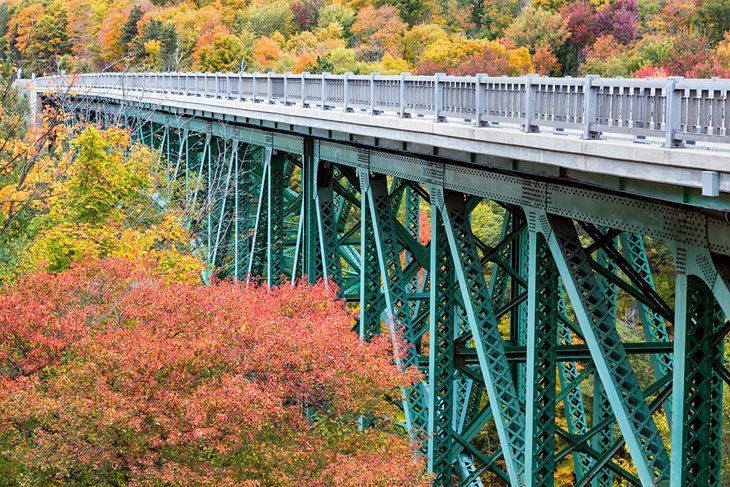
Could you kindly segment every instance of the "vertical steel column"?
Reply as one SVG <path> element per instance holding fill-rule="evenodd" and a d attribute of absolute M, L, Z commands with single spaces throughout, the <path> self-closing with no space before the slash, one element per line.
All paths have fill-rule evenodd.
<path fill-rule="evenodd" d="M 361 339 L 368 340 L 374 335 L 381 332 L 381 314 L 385 305 L 384 295 L 381 291 L 381 276 L 370 207 L 369 205 L 370 179 L 368 170 L 359 170 L 358 174 L 360 182 L 361 195 L 360 206 L 361 269 L 360 280 L 360 305 L 359 330 Z"/>
<path fill-rule="evenodd" d="M 316 194 L 317 224 L 320 247 L 318 250 L 321 254 L 325 279 L 332 279 L 336 284 L 340 284 L 342 274 L 339 250 L 336 211 L 333 190 L 333 166 L 328 162 L 320 162 L 317 168 L 316 181 L 317 185 Z"/>
<path fill-rule="evenodd" d="M 438 486 L 443 485 L 450 486 L 452 478 L 452 454 L 453 440 L 452 431 L 454 420 L 454 369 L 455 355 L 454 338 L 455 316 L 455 275 L 448 242 L 439 208 L 443 206 L 438 200 L 438 189 L 431 190 L 431 204 L 430 282 L 429 339 L 429 384 L 428 407 L 428 470 L 434 473 L 433 485 Z"/>
<path fill-rule="evenodd" d="M 309 283 L 313 284 L 323 276 L 322 254 L 320 250 L 316 199 L 317 193 L 317 177 L 319 162 L 319 142 L 307 137 L 304 141 L 304 147 L 302 161 L 302 185 L 303 207 L 303 221 L 301 222 L 304 242 L 303 247 L 303 269 Z"/>
<path fill-rule="evenodd" d="M 465 309 L 472 332 L 481 370 L 495 420 L 497 431 L 510 480 L 513 485 L 522 485 L 524 481 L 524 416 L 520 408 L 517 393 L 504 350 L 504 340 L 500 334 L 483 272 L 481 260 L 478 254 L 474 237 L 466 208 L 464 194 L 445 191 L 443 216 Z"/>
<path fill-rule="evenodd" d="M 665 448 L 628 357 L 622 344 L 604 297 L 603 291 L 590 266 L 590 258 L 582 247 L 574 224 L 570 219 L 547 215 L 548 227 L 543 230 L 549 237 L 549 245 L 558 267 L 596 367 L 600 379 L 603 383 L 610 403 L 625 439 L 640 478 L 643 483 L 650 485 L 668 478 L 669 460 Z"/>
<path fill-rule="evenodd" d="M 560 362 L 557 367 L 561 390 L 569 390 L 563 402 L 566 414 L 566 420 L 569 433 L 578 435 L 588 433 L 588 426 L 583 396 L 577 379 L 580 375 L 577 362 Z M 577 481 L 580 481 L 584 474 L 594 462 L 588 454 L 580 452 L 573 452 L 574 469 Z M 573 341 L 570 328 L 560 320 L 558 326 L 558 340 L 561 345 L 571 345 Z M 558 302 L 559 315 L 562 320 L 568 320 L 564 296 L 563 281 L 559 280 L 558 285 L 559 289 Z"/>
<path fill-rule="evenodd" d="M 272 152 L 271 148 L 268 147 L 259 149 L 261 170 L 261 178 L 259 188 L 258 201 L 254 226 L 254 233 L 252 238 L 250 255 L 247 272 L 247 283 L 253 278 L 263 277 L 267 260 L 267 250 L 265 246 L 268 242 L 268 208 L 269 204 L 268 199 L 268 185 Z"/>
<path fill-rule="evenodd" d="M 528 486 L 553 486 L 555 474 L 555 437 L 556 425 L 555 421 L 556 379 L 556 353 L 560 287 L 557 269 L 551 257 L 544 237 L 533 230 L 528 232 L 528 306 L 526 385 L 526 396 L 525 469 Z"/>
<path fill-rule="evenodd" d="M 623 233 L 621 236 L 622 250 L 636 272 L 653 290 L 655 287 L 644 244 L 643 238 L 640 234 L 632 233 Z M 642 325 L 643 332 L 647 341 L 668 343 L 670 340 L 664 319 L 657 313 L 649 307 L 642 303 L 636 303 Z M 672 355 L 668 353 L 651 355 L 652 366 L 657 380 L 672 371 Z M 671 398 L 664 403 L 664 410 L 671 425 Z"/>
<path fill-rule="evenodd" d="M 285 270 L 284 265 L 284 240 L 285 236 L 284 217 L 285 210 L 284 205 L 284 191 L 286 178 L 284 172 L 286 159 L 281 153 L 273 152 L 269 159 L 269 168 L 267 172 L 267 259 L 266 274 L 268 287 L 278 286 L 281 282 Z"/>
<path fill-rule="evenodd" d="M 681 272 L 677 275 L 674 353 L 672 429 L 672 463 L 671 486 L 679 487 L 719 486 L 721 481 L 722 445 L 722 380 L 713 368 L 715 362 L 723 360 L 723 351 L 714 338 L 715 331 L 724 324 L 724 315 L 711 291 L 703 281 L 696 277 Z"/>
<path fill-rule="evenodd" d="M 393 212 L 390 204 L 386 178 L 382 175 L 375 175 L 369 178 L 369 189 L 367 193 L 384 294 L 387 314 L 389 318 L 387 323 L 392 334 L 398 326 L 402 326 L 405 340 L 410 344 L 416 344 L 415 332 L 408 307 L 405 289 L 405 282 L 401 265 Z M 404 408 L 407 428 L 412 437 L 427 430 L 427 412 L 424 401 L 423 384 L 419 384 L 404 391 Z M 401 367 L 418 366 L 417 355 L 412 348 L 401 361 Z M 400 351 L 395 352 L 400 355 Z"/>
<path fill-rule="evenodd" d="M 611 409 L 605 389 L 598 375 L 594 373 L 594 390 L 592 423 L 594 427 L 605 422 L 612 417 Z M 617 304 L 618 294 L 616 285 L 602 275 L 597 275 L 597 279 L 602 291 L 609 314 L 606 316 L 615 327 L 617 315 Z M 612 423 L 605 426 L 597 433 L 592 442 L 593 449 L 602 454 L 610 448 L 614 441 L 614 427 Z M 596 476 L 592 482 L 592 487 L 611 487 L 613 483 L 613 473 L 605 467 Z M 597 254 L 598 263 L 607 269 L 612 275 L 616 274 L 617 266 L 602 247 Z M 605 245 L 616 246 L 617 239 L 613 238 Z"/>

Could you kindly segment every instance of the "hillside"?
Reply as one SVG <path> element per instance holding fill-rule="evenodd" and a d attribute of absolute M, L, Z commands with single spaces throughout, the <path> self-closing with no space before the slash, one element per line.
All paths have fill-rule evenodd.
<path fill-rule="evenodd" d="M 11 0 L 0 5 L 0 56 L 24 68 L 25 73 L 45 74 L 58 71 L 151 70 L 258 71 L 388 73 L 395 72 L 512 75 L 534 72 L 553 75 L 599 74 L 603 76 L 730 76 L 730 2 L 723 0 L 533 0 L 451 0 L 199 0 L 195 2 L 108 0 Z"/>

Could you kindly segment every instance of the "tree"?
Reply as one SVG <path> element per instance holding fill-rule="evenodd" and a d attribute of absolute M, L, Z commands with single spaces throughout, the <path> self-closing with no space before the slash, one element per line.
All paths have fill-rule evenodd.
<path fill-rule="evenodd" d="M 291 4 L 292 19 L 295 26 L 298 31 L 307 31 L 312 29 L 317 24 L 320 12 L 322 8 L 323 4 L 322 0 L 297 0 Z"/>
<path fill-rule="evenodd" d="M 343 47 L 334 48 L 326 57 L 331 65 L 331 72 L 335 74 L 342 74 L 348 72 L 354 72 L 357 65 L 355 50 Z"/>
<path fill-rule="evenodd" d="M 239 38 L 231 34 L 219 32 L 214 35 L 211 43 L 196 46 L 193 56 L 195 60 L 195 69 L 211 72 L 234 72 L 240 70 L 240 65 L 244 52 L 243 44 Z"/>
<path fill-rule="evenodd" d="M 151 19 L 143 24 L 135 42 L 134 57 L 138 62 L 144 62 L 150 68 L 155 70 L 172 71 L 177 67 L 177 57 L 178 45 L 176 27 L 172 24 L 166 23 L 159 19 Z M 149 50 L 150 42 L 156 42 L 157 48 L 153 50 Z"/>
<path fill-rule="evenodd" d="M 352 27 L 353 41 L 359 59 L 367 61 L 379 61 L 385 53 L 395 56 L 400 56 L 402 37 L 406 29 L 406 24 L 401 20 L 394 6 L 387 6 L 376 8 L 368 6 L 361 9 Z"/>
<path fill-rule="evenodd" d="M 721 40 L 726 32 L 730 30 L 730 2 L 723 0 L 700 0 L 696 13 L 696 22 L 705 32 L 710 41 L 715 43 Z"/>
<path fill-rule="evenodd" d="M 559 50 L 570 34 L 566 23 L 559 14 L 549 12 L 540 8 L 525 8 L 506 32 L 506 37 L 518 47 L 527 47 L 533 54 L 541 46 L 549 47 L 554 52 Z"/>
<path fill-rule="evenodd" d="M 282 54 L 281 49 L 278 43 L 272 39 L 267 37 L 261 37 L 256 43 L 254 53 L 254 60 L 259 68 L 267 71 L 275 66 Z"/>
<path fill-rule="evenodd" d="M 195 485 L 363 485 L 428 485 L 422 459 L 415 457 L 407 439 L 383 431 L 379 418 L 400 414 L 389 399 L 419 378 L 412 368 L 402 372 L 395 367 L 388 336 L 376 337 L 372 343 L 362 343 L 351 330 L 352 316 L 324 284 L 285 286 L 270 290 L 221 281 L 210 286 L 165 283 L 145 262 L 111 259 L 77 265 L 55 276 L 40 270 L 0 293 L 0 442 L 5 459 L 21 474 L 37 483 Z M 376 426 L 361 429 L 361 417 L 367 417 Z"/>
<path fill-rule="evenodd" d="M 434 24 L 421 24 L 413 27 L 405 33 L 403 41 L 403 49 L 404 59 L 415 65 L 420 61 L 423 53 L 429 45 L 437 41 L 447 39 L 447 35 L 443 29 L 439 26 Z"/>
<path fill-rule="evenodd" d="M 55 157 L 47 156 L 37 163 L 21 183 L 13 183 L 0 190 L 0 201 L 4 195 L 22 205 L 27 200 L 38 208 L 15 248 L 18 257 L 4 273 L 9 276 L 43 267 L 54 272 L 62 271 L 74 262 L 111 256 L 142 258 L 154 261 L 158 272 L 181 281 L 198 282 L 203 268 L 202 262 L 191 254 L 189 233 L 184 228 L 182 216 L 172 203 L 162 207 L 157 198 L 170 192 L 163 174 L 157 170 L 157 157 L 142 145 L 131 145 L 129 134 L 120 129 L 100 130 L 90 126 L 73 139 L 70 153 Z M 42 200 L 33 201 L 38 193 L 45 195 Z"/>
<path fill-rule="evenodd" d="M 286 36 L 290 34 L 292 30 L 292 12 L 289 3 L 278 0 L 272 2 L 259 5 L 254 5 L 246 12 L 238 15 L 236 19 L 236 28 L 233 32 L 237 32 L 243 30 L 247 30 L 253 33 L 258 37 L 269 36 L 273 35 L 277 31 Z"/>
<path fill-rule="evenodd" d="M 118 41 L 121 52 L 128 52 L 131 48 L 138 35 L 140 34 L 138 25 L 143 17 L 144 11 L 139 5 L 135 5 L 129 13 L 126 21 L 121 29 Z"/>

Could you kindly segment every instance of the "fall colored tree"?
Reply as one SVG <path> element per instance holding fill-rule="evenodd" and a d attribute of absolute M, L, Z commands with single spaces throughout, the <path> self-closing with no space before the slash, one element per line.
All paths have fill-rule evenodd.
<path fill-rule="evenodd" d="M 190 282 L 198 282 L 203 268 L 201 261 L 190 254 L 189 235 L 183 227 L 183 218 L 172 206 L 160 207 L 154 195 L 167 194 L 164 175 L 157 170 L 157 158 L 147 147 L 131 144 L 128 133 L 120 129 L 101 130 L 90 126 L 71 141 L 71 151 L 39 158 L 23 180 L 8 185 L 0 191 L 5 200 L 16 201 L 15 206 L 29 205 L 35 212 L 22 238 L 17 241 L 14 249 L 21 257 L 2 271 L 7 276 L 42 267 L 58 273 L 77 261 L 114 256 L 144 258 L 155 262 L 159 272 L 173 279 Z M 10 216 L 13 207 L 5 207 L 4 218 Z"/>
<path fill-rule="evenodd" d="M 379 8 L 365 7 L 358 14 L 357 19 L 352 26 L 352 33 L 354 38 L 355 48 L 359 59 L 366 61 L 378 61 L 384 54 L 399 55 L 401 40 L 406 30 L 406 24 L 400 19 L 395 8 L 391 6 L 385 6 Z"/>
<path fill-rule="evenodd" d="M 237 36 L 222 32 L 215 32 L 210 43 L 203 43 L 199 42 L 193 54 L 195 61 L 194 68 L 201 71 L 214 72 L 235 72 L 240 70 L 242 60 L 244 52 L 243 44 Z"/>
<path fill-rule="evenodd" d="M 419 378 L 411 369 L 401 372 L 394 366 L 390 337 L 379 337 L 365 344 L 351 330 L 353 317 L 323 284 L 286 286 L 270 290 L 222 282 L 207 286 L 196 284 L 168 284 L 158 276 L 153 265 L 138 261 L 112 259 L 76 265 L 59 274 L 37 271 L 0 292 L 0 427 L 4 473 L 16 474 L 42 483 L 196 485 L 428 485 L 423 462 L 415 455 L 407 440 L 384 431 L 378 418 L 398 415 L 397 407 L 388 399 Z M 361 429 L 361 417 L 370 418 L 374 426 Z"/>

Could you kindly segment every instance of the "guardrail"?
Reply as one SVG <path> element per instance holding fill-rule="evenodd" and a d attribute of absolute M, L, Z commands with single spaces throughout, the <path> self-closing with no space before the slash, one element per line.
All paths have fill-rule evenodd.
<path fill-rule="evenodd" d="M 555 78 L 530 75 L 520 77 L 458 76 L 415 76 L 404 72 L 401 76 L 309 74 L 161 73 L 100 73 L 34 79 L 36 86 L 116 90 L 275 103 L 323 109 L 363 110 L 373 114 L 392 113 L 405 118 L 415 115 L 432 117 L 437 123 L 460 118 L 479 126 L 503 123 L 515 123 L 525 132 L 537 132 L 544 127 L 560 130 L 578 130 L 585 139 L 598 139 L 605 133 L 630 134 L 638 141 L 648 137 L 663 139 L 665 147 L 682 147 L 687 142 L 704 141 L 723 144 L 730 143 L 730 103 L 728 99 L 730 79 L 636 79 L 588 77 L 582 78 Z"/>

